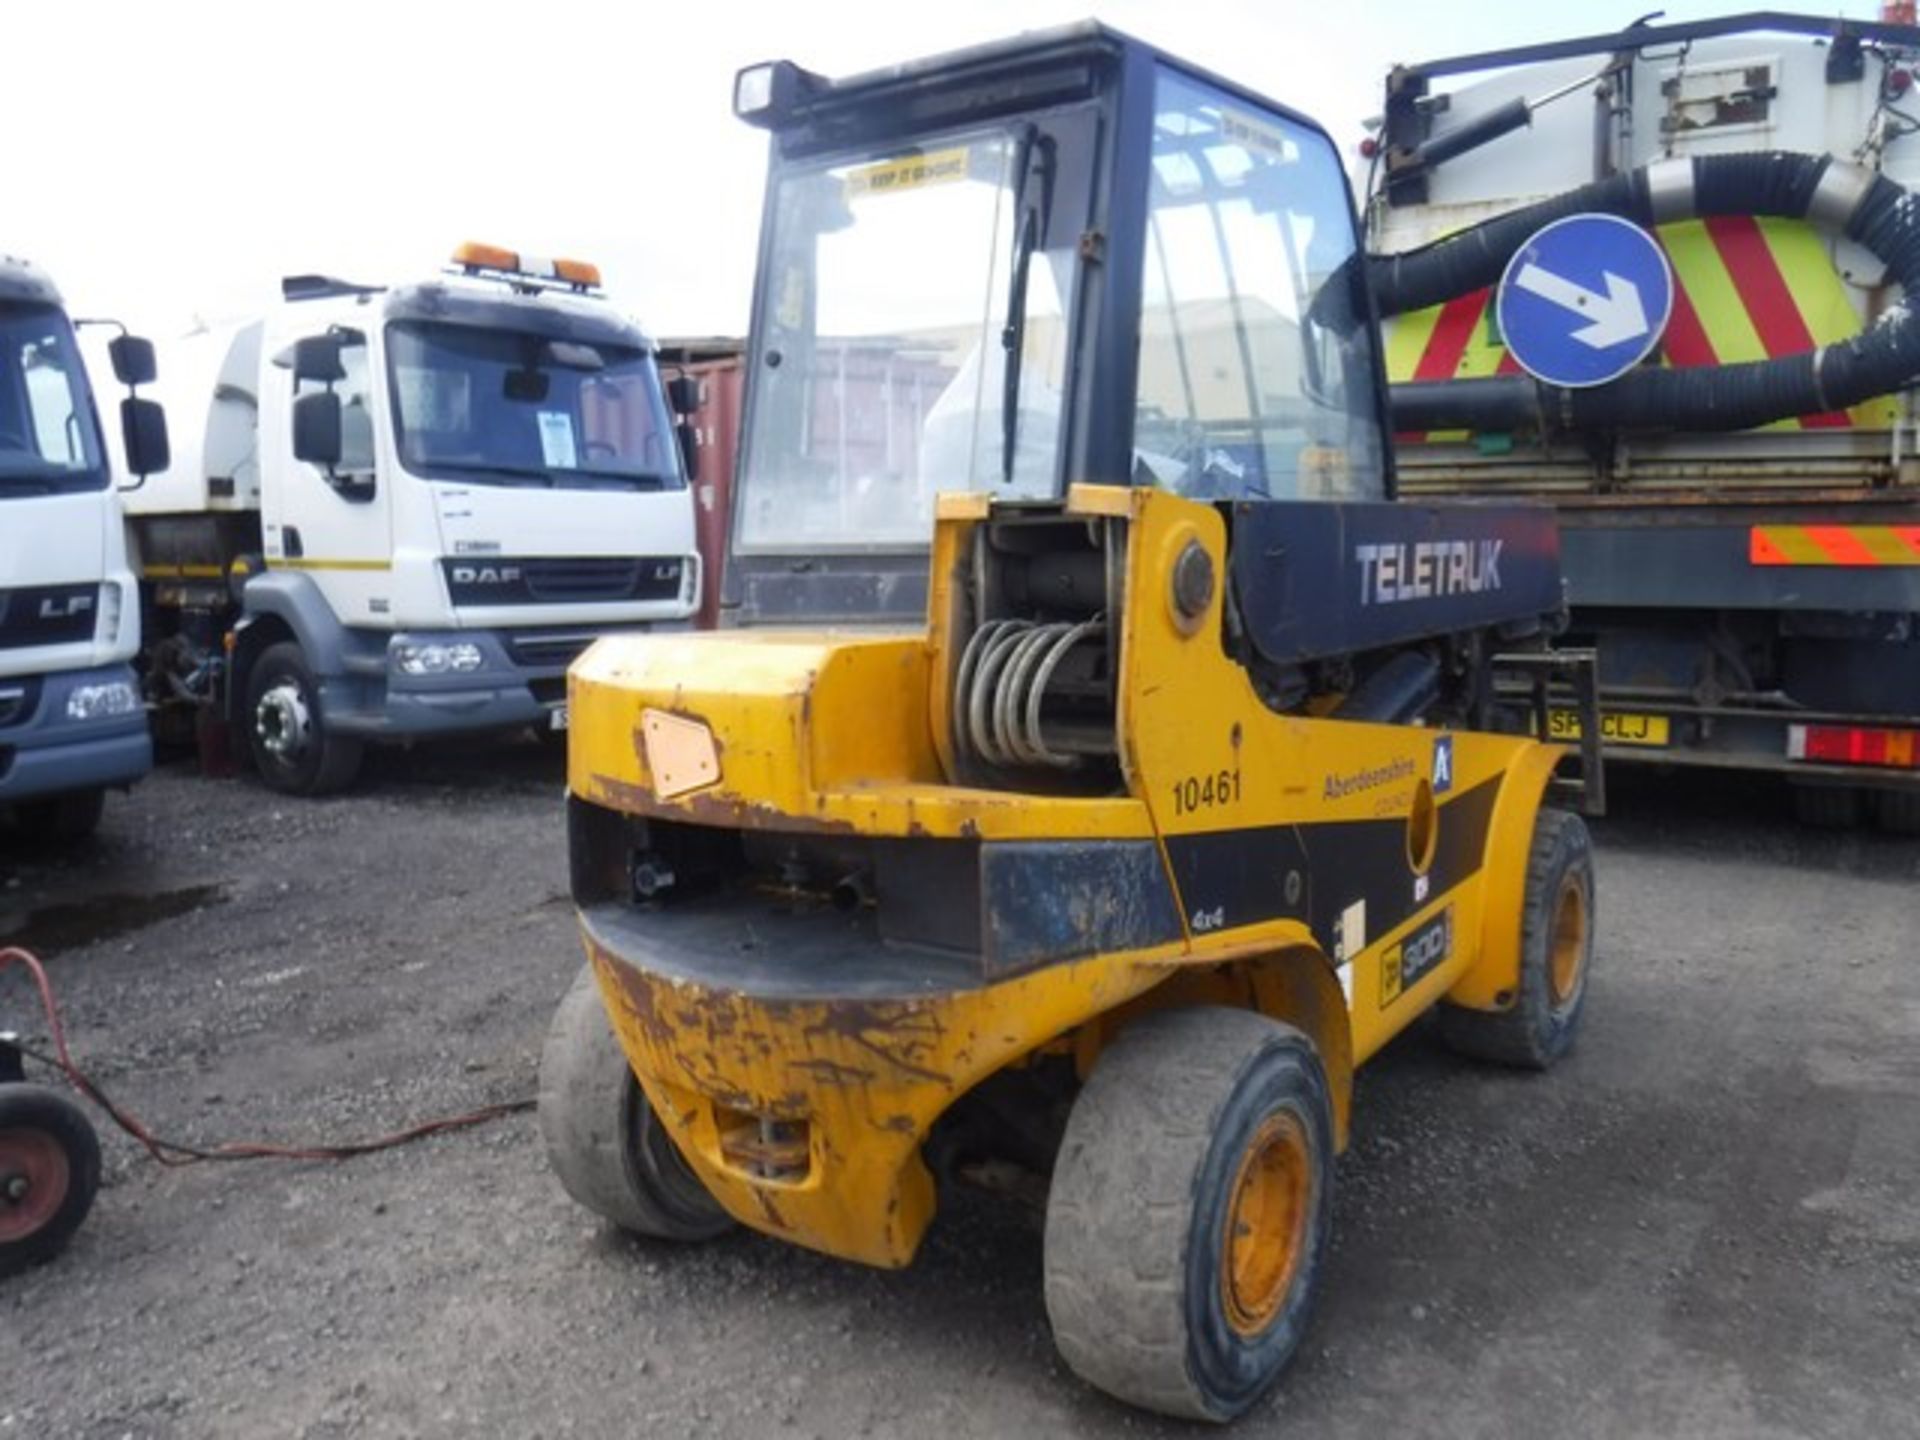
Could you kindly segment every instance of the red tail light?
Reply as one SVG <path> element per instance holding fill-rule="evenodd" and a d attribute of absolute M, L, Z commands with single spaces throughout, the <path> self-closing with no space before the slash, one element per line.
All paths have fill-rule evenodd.
<path fill-rule="evenodd" d="M 1920 731 L 1861 727 L 1814 725 L 1789 726 L 1787 751 L 1789 759 L 1827 763 L 1902 768 L 1920 768 Z"/>

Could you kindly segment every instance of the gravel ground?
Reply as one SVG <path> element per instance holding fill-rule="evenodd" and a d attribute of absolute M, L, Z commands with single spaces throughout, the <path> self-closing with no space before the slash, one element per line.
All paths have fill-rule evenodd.
<path fill-rule="evenodd" d="M 1600 827 L 1601 949 L 1581 1045 L 1550 1077 L 1497 1074 L 1455 1061 L 1418 1028 L 1362 1072 L 1325 1301 L 1298 1364 L 1240 1434 L 1920 1436 L 1920 1012 L 1911 967 L 1920 908 L 1920 843 L 1795 831 L 1768 786 L 1617 785 L 1619 818 Z M 990 1196 L 954 1196 L 910 1271 L 866 1272 L 744 1234 L 693 1250 L 612 1234 L 567 1200 L 547 1173 L 532 1116 L 357 1161 L 159 1169 L 119 1135 L 106 1137 L 106 1189 L 72 1249 L 57 1263 L 0 1285 L 0 1436 L 874 1435 L 1175 1434 L 1081 1387 L 1054 1359 L 1041 1302 L 1039 1229 L 1031 1214 Z M 112 804 L 97 844 L 63 863 L 0 850 L 0 934 L 48 955 L 82 1061 L 162 1132 L 193 1138 L 341 1139 L 531 1093 L 546 1020 L 580 963 L 567 906 L 558 758 L 531 745 L 388 757 L 355 795 L 304 804 L 172 766 Z M 0 980 L 0 1015 L 31 1031 L 24 983 Z"/>

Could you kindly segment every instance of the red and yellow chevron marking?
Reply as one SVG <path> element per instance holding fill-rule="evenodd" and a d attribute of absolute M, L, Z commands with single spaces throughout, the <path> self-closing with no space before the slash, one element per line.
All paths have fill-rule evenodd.
<path fill-rule="evenodd" d="M 1920 525 L 1885 526 L 1861 525 L 1830 526 L 1785 524 L 1753 526 L 1750 531 L 1749 562 L 1756 566 L 1897 566 L 1920 567 Z"/>
<path fill-rule="evenodd" d="M 1682 368 L 1770 359 L 1844 341 L 1862 330 L 1846 284 L 1833 266 L 1826 238 L 1807 222 L 1765 217 L 1719 217 L 1662 226 L 1656 231 L 1672 265 L 1675 281 L 1674 309 L 1660 348 L 1661 363 Z M 1499 337 L 1488 290 L 1388 321 L 1385 359 L 1390 380 L 1438 380 L 1516 373 L 1518 368 Z M 1846 411 L 1777 422 L 1769 429 L 1891 428 L 1897 410 L 1891 397 L 1880 397 Z M 1400 436 L 1401 441 L 1465 439 L 1457 433 Z"/>

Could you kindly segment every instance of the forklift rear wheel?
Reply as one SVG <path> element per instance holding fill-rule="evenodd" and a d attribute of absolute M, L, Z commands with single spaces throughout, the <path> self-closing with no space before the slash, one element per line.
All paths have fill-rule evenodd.
<path fill-rule="evenodd" d="M 333 733 L 326 724 L 319 700 L 319 686 L 297 642 L 283 641 L 264 649 L 250 670 L 247 687 L 247 713 L 251 754 L 264 781 L 273 789 L 289 794 L 313 796 L 336 792 L 351 784 L 360 769 L 364 747 L 360 741 Z"/>
<path fill-rule="evenodd" d="M 1523 911 L 1519 992 L 1507 1011 L 1485 1012 L 1447 1004 L 1438 1007 L 1442 1035 L 1450 1047 L 1471 1058 L 1536 1070 L 1547 1069 L 1570 1049 L 1584 1005 L 1594 946 L 1594 884 L 1591 839 L 1584 821 L 1577 814 L 1542 808 L 1538 817 L 1528 863 Z"/>
<path fill-rule="evenodd" d="M 1045 1235 L 1045 1299 L 1056 1343 L 1067 1364 L 1086 1381 L 1131 1404 L 1186 1419 L 1227 1421 L 1246 1411 L 1275 1380 L 1303 1340 L 1331 1226 L 1334 1152 L 1331 1095 L 1320 1058 L 1306 1034 L 1257 1013 L 1216 1006 L 1153 1013 L 1128 1027 L 1102 1055 L 1071 1113 L 1050 1186 Z"/>
<path fill-rule="evenodd" d="M 99 826 L 104 811 L 105 791 L 98 787 L 21 804 L 17 809 L 16 823 L 28 835 L 43 842 L 61 846 L 74 845 L 89 838 Z"/>
<path fill-rule="evenodd" d="M 538 1113 L 549 1162 L 565 1189 L 576 1201 L 622 1228 L 648 1237 L 687 1242 L 708 1240 L 732 1228 L 735 1222 L 708 1194 L 653 1111 L 635 1077 L 608 1020 L 590 964 L 583 967 L 555 1014 L 541 1058 Z"/>
<path fill-rule="evenodd" d="M 97 1194 L 100 1176 L 100 1148 L 93 1128 L 80 1108 L 60 1093 L 29 1083 L 0 1084 L 0 1278 L 47 1260 L 62 1249 L 86 1217 Z"/>

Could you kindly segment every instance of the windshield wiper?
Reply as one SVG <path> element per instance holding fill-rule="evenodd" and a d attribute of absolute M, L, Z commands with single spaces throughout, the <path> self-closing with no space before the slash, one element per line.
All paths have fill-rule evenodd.
<path fill-rule="evenodd" d="M 1018 432 L 1018 412 L 1028 278 L 1033 255 L 1044 239 L 1048 216 L 1051 212 L 1054 166 L 1052 138 L 1040 136 L 1037 126 L 1030 123 L 1022 128 L 1014 159 L 1012 190 L 1017 205 L 1024 203 L 1030 175 L 1037 167 L 1041 182 L 1040 204 L 1024 204 L 1016 221 L 1015 249 L 1010 273 L 1006 319 L 1001 337 L 1004 351 L 1002 406 L 1002 479 L 1007 485 L 1012 483 Z"/>
<path fill-rule="evenodd" d="M 586 467 L 568 467 L 555 472 L 555 482 L 559 483 L 569 476 L 582 476 L 594 479 L 612 481 L 635 489 L 652 490 L 662 490 L 668 488 L 672 477 L 656 472 L 634 471 Z"/>
<path fill-rule="evenodd" d="M 511 477 L 551 488 L 553 482 L 550 472 L 543 469 L 475 461 L 449 460 L 428 463 L 450 470 Z"/>

